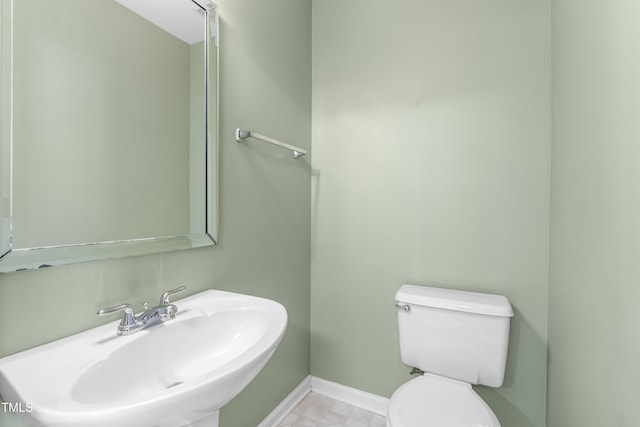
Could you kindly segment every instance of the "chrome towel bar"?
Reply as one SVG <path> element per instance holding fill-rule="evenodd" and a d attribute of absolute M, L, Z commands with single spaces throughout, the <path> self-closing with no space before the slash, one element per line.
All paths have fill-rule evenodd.
<path fill-rule="evenodd" d="M 235 134 L 235 138 L 236 142 L 241 142 L 247 138 L 251 137 L 286 149 L 293 151 L 293 155 L 295 159 L 307 154 L 307 150 L 302 149 L 300 148 L 269 137 L 265 136 L 253 131 L 249 130 L 242 130 L 237 127 Z"/>

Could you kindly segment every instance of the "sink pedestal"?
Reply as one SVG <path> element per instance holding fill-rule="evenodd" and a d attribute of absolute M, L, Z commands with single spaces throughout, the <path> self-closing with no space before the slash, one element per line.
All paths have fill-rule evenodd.
<path fill-rule="evenodd" d="M 182 427 L 218 427 L 219 425 L 219 411 L 215 411 L 214 413 L 206 417 L 191 424 Z"/>

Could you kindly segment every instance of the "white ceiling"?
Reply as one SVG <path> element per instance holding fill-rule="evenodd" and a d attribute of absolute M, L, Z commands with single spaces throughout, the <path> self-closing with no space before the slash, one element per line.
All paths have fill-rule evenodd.
<path fill-rule="evenodd" d="M 204 18 L 202 13 L 202 9 L 191 0 L 114 0 L 161 28 L 178 38 L 191 45 L 204 40 Z"/>

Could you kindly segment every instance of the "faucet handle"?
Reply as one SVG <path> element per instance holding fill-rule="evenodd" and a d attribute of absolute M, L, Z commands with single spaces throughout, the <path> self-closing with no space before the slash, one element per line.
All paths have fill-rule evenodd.
<path fill-rule="evenodd" d="M 159 306 L 164 306 L 169 305 L 169 297 L 173 295 L 181 292 L 185 290 L 185 286 L 180 286 L 178 288 L 164 292 L 161 296 L 159 304 Z"/>
<path fill-rule="evenodd" d="M 136 320 L 133 307 L 129 304 L 122 304 L 120 305 L 106 308 L 99 310 L 96 314 L 100 316 L 111 314 L 120 311 L 124 311 L 124 316 L 118 326 L 118 334 L 126 333 L 130 331 L 131 329 L 135 329 L 136 325 Z"/>

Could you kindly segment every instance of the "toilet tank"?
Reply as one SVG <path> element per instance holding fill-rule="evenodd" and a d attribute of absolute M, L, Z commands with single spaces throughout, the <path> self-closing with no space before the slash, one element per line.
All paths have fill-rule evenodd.
<path fill-rule="evenodd" d="M 400 346 L 402 360 L 406 365 L 418 368 L 423 371 L 472 384 L 480 384 L 492 387 L 502 387 L 505 370 L 509 336 L 510 319 L 513 315 L 512 307 L 506 297 L 499 295 L 487 294 L 413 285 L 403 285 L 396 294 L 396 304 L 398 311 Z"/>

